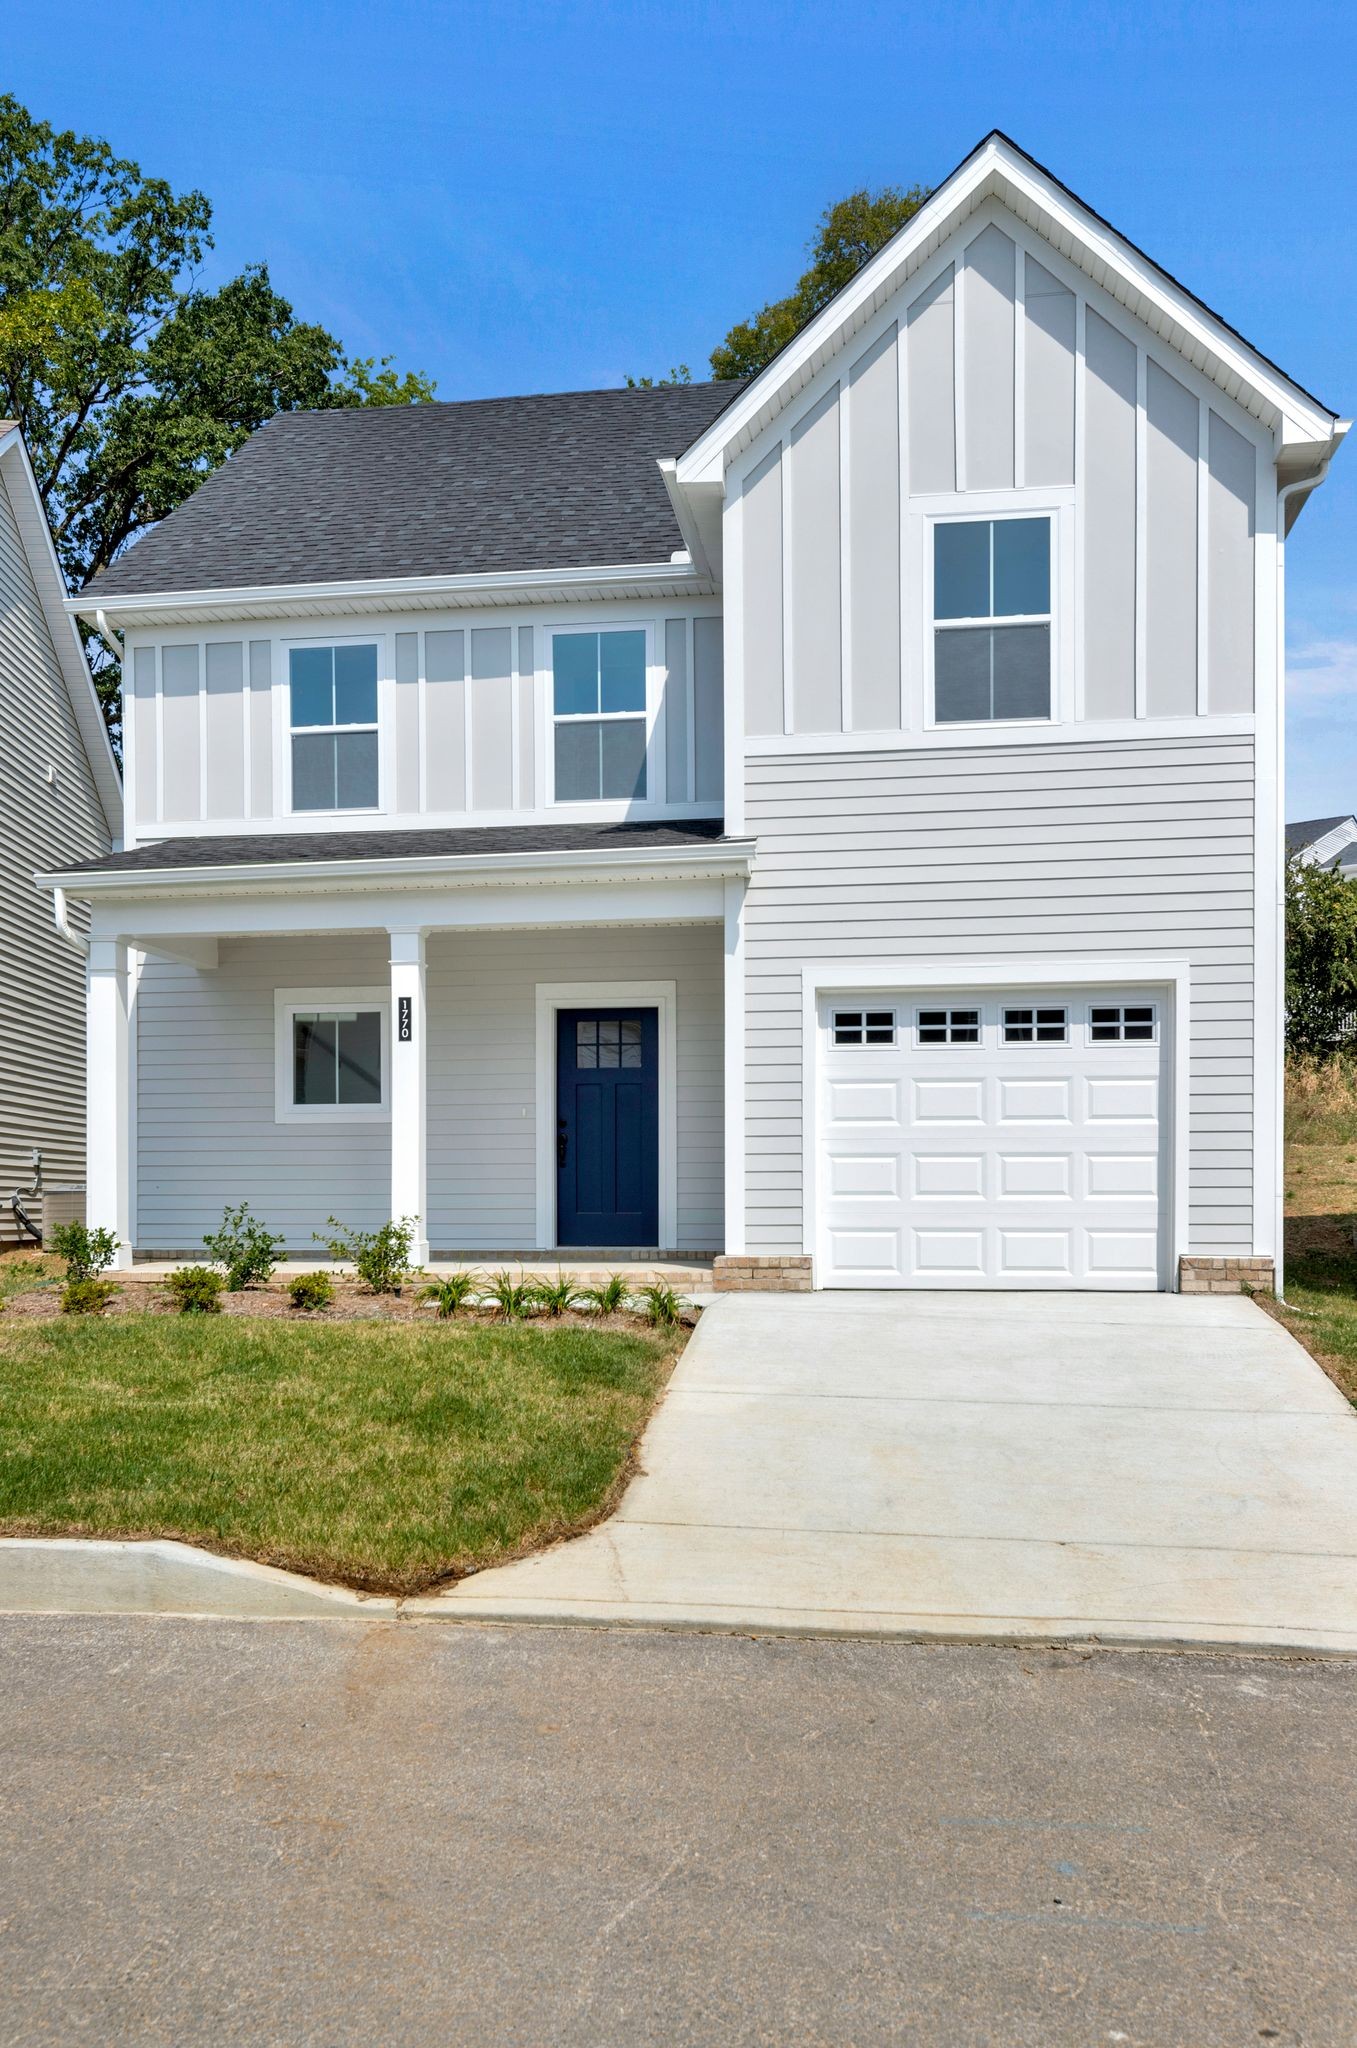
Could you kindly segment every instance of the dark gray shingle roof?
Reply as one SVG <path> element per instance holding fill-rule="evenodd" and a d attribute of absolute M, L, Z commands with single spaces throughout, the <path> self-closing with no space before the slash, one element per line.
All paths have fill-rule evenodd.
<path fill-rule="evenodd" d="M 281 414 L 267 423 L 179 507 L 88 586 L 97 597 L 376 578 L 666 562 L 682 543 L 656 459 L 681 454 L 743 387 L 736 381 L 639 390 L 623 389 L 411 406 Z"/>
<path fill-rule="evenodd" d="M 678 851 L 712 845 L 724 837 L 721 818 L 661 823 L 640 822 L 603 825 L 446 828 L 184 837 L 150 843 L 82 863 L 71 874 L 141 873 L 302 862 L 329 863 L 364 859 L 397 861 L 435 857 L 453 859 L 477 855 L 549 853 Z"/>
<path fill-rule="evenodd" d="M 1334 816 L 1288 823 L 1285 828 L 1285 841 L 1288 852 L 1296 852 L 1320 839 L 1337 827 L 1349 821 L 1350 814 L 1339 814 Z"/>

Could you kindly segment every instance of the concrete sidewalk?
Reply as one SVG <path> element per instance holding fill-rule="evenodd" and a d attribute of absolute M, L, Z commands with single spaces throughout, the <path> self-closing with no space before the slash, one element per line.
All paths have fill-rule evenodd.
<path fill-rule="evenodd" d="M 460 1617 L 1015 1640 L 1085 1639 L 1357 1653 L 1357 1417 L 1287 1332 L 1241 1295 L 823 1295 L 723 1297 L 707 1311 L 641 1447 L 642 1470 L 615 1516 L 590 1534 L 520 1563 L 481 1574 L 404 1611 Z"/>

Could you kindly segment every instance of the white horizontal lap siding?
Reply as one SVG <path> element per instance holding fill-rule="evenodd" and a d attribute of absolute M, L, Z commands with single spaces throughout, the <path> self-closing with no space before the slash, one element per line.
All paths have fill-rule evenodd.
<path fill-rule="evenodd" d="M 207 972 L 148 956 L 137 995 L 137 1249 L 192 1252 L 220 1221 L 223 1205 L 243 1201 L 297 1253 L 321 1255 L 312 1235 L 332 1212 L 345 1224 L 372 1229 L 387 1219 L 390 1207 L 390 1135 L 387 1123 L 308 1125 L 275 1122 L 274 1066 L 275 988 L 383 986 L 389 982 L 389 947 L 384 937 L 359 935 L 344 939 L 222 942 L 219 968 Z"/>
<path fill-rule="evenodd" d="M 54 929 L 50 896 L 35 889 L 32 876 L 108 851 L 109 834 L 5 486 L 0 484 L 0 781 L 0 1020 L 5 1054 L 0 1063 L 0 1242 L 13 1242 L 17 1234 L 9 1200 L 12 1190 L 30 1181 L 32 1150 L 42 1150 L 44 1179 L 49 1185 L 80 1184 L 84 1176 L 84 969 L 79 953 Z"/>
<path fill-rule="evenodd" d="M 947 750 L 753 759 L 747 765 L 748 828 L 758 839 L 758 860 L 746 902 L 747 1016 L 747 1243 L 752 1252 L 789 1253 L 802 1248 L 802 966 L 807 959 L 956 959 L 962 988 L 967 961 L 1013 959 L 1016 986 L 1026 961 L 1054 955 L 1182 957 L 1191 966 L 1189 1216 L 1175 1251 L 1248 1252 L 1252 1247 L 1253 943 L 1253 741 L 1241 736 Z"/>
<path fill-rule="evenodd" d="M 664 1248 L 711 1252 L 723 1244 L 723 1133 L 722 933 L 714 927 L 660 928 L 437 934 L 428 945 L 429 1079 L 429 1237 L 435 1249 L 476 1251 L 532 1247 L 536 1233 L 536 984 L 671 980 L 676 983 L 678 1245 Z"/>

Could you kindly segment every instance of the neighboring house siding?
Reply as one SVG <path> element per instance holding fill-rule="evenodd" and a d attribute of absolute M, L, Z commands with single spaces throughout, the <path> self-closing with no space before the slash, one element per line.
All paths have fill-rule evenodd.
<path fill-rule="evenodd" d="M 1047 955 L 1184 957 L 1191 963 L 1190 1215 L 1176 1250 L 1247 1253 L 1252 1243 L 1253 916 L 1253 742 L 1232 737 L 935 750 L 929 753 L 794 754 L 749 764 L 748 825 L 758 836 L 758 861 L 747 899 L 747 1216 L 749 1250 L 772 1253 L 802 1250 L 802 964 L 808 960 L 957 959 L 960 988 L 968 961 L 1012 958 L 1017 986 L 1025 963 Z"/>
<path fill-rule="evenodd" d="M 750 737 L 924 730 L 932 601 L 930 521 L 979 503 L 977 516 L 1028 509 L 1054 518 L 1058 706 L 1064 720 L 1186 718 L 1253 711 L 1259 491 L 1267 441 L 1262 428 L 1011 215 L 998 208 L 959 232 L 755 437 L 735 465 L 744 603 L 740 626 L 745 728 Z"/>
<path fill-rule="evenodd" d="M 10 1191 L 31 1180 L 31 1151 L 42 1150 L 44 1178 L 49 1185 L 80 1184 L 84 1175 L 84 967 L 78 952 L 53 928 L 51 897 L 35 888 L 32 876 L 108 851 L 110 836 L 6 490 L 0 483 L 0 788 L 4 795 L 0 835 L 0 1028 L 4 1036 L 0 1066 L 0 1241 L 12 1242 L 17 1234 L 9 1204 Z"/>
<path fill-rule="evenodd" d="M 409 620 L 349 618 L 220 629 L 200 639 L 132 637 L 126 709 L 129 745 L 131 829 L 140 839 L 205 823 L 220 830 L 240 830 L 284 814 L 288 779 L 287 645 L 290 641 L 374 639 L 379 649 L 382 797 L 374 818 L 445 824 L 541 816 L 547 781 L 538 739 L 552 712 L 547 625 L 572 625 L 571 614 L 556 608 L 520 620 L 507 610 L 484 620 L 441 615 Z M 652 628 L 657 711 L 663 730 L 649 806 L 660 814 L 672 806 L 721 806 L 723 721 L 722 624 L 715 604 L 701 611 L 631 602 L 581 605 L 579 625 Z"/>
<path fill-rule="evenodd" d="M 673 980 L 677 984 L 678 1248 L 711 1251 L 722 1244 L 722 939 L 712 927 L 435 934 L 428 942 L 429 1083 L 429 1237 L 434 1249 L 501 1250 L 532 1247 L 536 1231 L 536 986 L 538 982 Z M 274 990 L 278 987 L 382 987 L 390 979 L 386 940 L 364 935 L 344 938 L 223 942 L 219 968 L 210 972 L 148 957 L 137 993 L 137 1245 L 140 1250 L 192 1252 L 228 1202 L 245 1201 L 299 1254 L 316 1251 L 312 1234 L 332 1212 L 346 1223 L 370 1229 L 386 1219 L 390 1201 L 390 1126 L 277 1124 L 274 1119 Z"/>

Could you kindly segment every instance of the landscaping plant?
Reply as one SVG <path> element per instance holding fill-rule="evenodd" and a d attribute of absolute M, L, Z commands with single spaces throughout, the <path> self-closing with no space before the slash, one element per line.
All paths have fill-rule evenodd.
<path fill-rule="evenodd" d="M 373 1233 L 350 1229 L 332 1216 L 326 1220 L 332 1236 L 313 1233 L 334 1260 L 351 1262 L 361 1282 L 374 1294 L 399 1294 L 405 1281 L 411 1277 L 410 1260 L 415 1224 L 415 1218 L 393 1219 Z"/>
<path fill-rule="evenodd" d="M 667 1285 L 656 1283 L 642 1289 L 642 1297 L 646 1319 L 656 1328 L 671 1329 L 678 1326 L 688 1305 L 676 1291 Z"/>
<path fill-rule="evenodd" d="M 558 1271 L 555 1282 L 538 1282 L 534 1290 L 537 1304 L 546 1315 L 558 1317 L 573 1308 L 582 1297 L 579 1288 Z"/>
<path fill-rule="evenodd" d="M 494 1307 L 505 1320 L 526 1320 L 539 1304 L 539 1293 L 537 1288 L 523 1280 L 521 1274 L 517 1279 L 505 1268 L 492 1275 L 489 1287 L 482 1297 L 483 1302 Z"/>
<path fill-rule="evenodd" d="M 589 1303 L 599 1316 L 610 1316 L 619 1312 L 628 1305 L 628 1285 L 623 1275 L 613 1273 L 604 1284 L 586 1288 L 580 1297 Z"/>
<path fill-rule="evenodd" d="M 93 1280 L 112 1264 L 117 1254 L 117 1239 L 112 1231 L 102 1227 L 92 1230 L 82 1221 L 73 1221 L 53 1229 L 50 1240 L 52 1250 L 67 1263 L 66 1279 L 70 1283 Z"/>
<path fill-rule="evenodd" d="M 291 1306 L 298 1311 L 319 1311 L 329 1306 L 334 1300 L 334 1290 L 331 1277 L 322 1271 L 301 1274 L 288 1283 L 288 1292 Z"/>
<path fill-rule="evenodd" d="M 100 1278 L 88 1277 L 68 1281 L 62 1292 L 61 1307 L 64 1314 L 99 1314 L 118 1290 L 114 1283 Z"/>
<path fill-rule="evenodd" d="M 167 1277 L 165 1286 L 182 1314 L 218 1314 L 221 1310 L 220 1296 L 224 1285 L 222 1276 L 208 1266 L 195 1265 L 179 1268 Z"/>
<path fill-rule="evenodd" d="M 451 1319 L 472 1298 L 479 1283 L 479 1276 L 470 1272 L 456 1272 L 423 1288 L 422 1299 L 434 1301 L 438 1316 Z"/>
<path fill-rule="evenodd" d="M 233 1292 L 268 1283 L 276 1267 L 278 1255 L 285 1243 L 285 1237 L 271 1233 L 251 1214 L 247 1203 L 237 1207 L 225 1206 L 220 1229 L 203 1237 L 204 1245 L 214 1261 L 225 1268 L 227 1289 Z"/>

